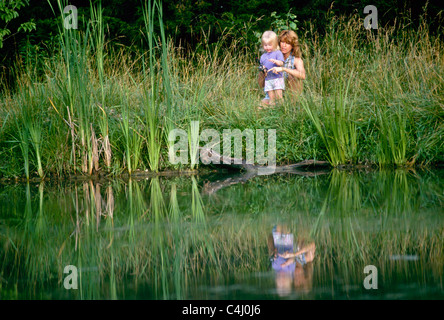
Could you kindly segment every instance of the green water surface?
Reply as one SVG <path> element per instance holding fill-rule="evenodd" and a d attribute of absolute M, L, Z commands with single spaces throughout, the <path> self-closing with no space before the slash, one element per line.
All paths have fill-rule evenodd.
<path fill-rule="evenodd" d="M 102 181 L 52 182 L 33 184 L 0 185 L 0 299 L 358 299 L 443 299 L 444 233 L 444 170 L 414 171 L 399 170 L 363 172 L 334 170 L 315 174 L 278 174 L 263 176 L 228 173 L 199 176 Z M 297 266 L 293 272 L 277 272 L 272 268 L 268 243 L 274 225 L 284 226 L 294 237 L 296 244 L 316 243 L 314 262 Z M 364 284 L 369 275 L 374 288 L 367 289 Z M 65 270 L 66 265 L 77 269 L 77 280 L 73 273 Z M 363 268 L 374 265 L 376 272 L 365 273 Z M 77 289 L 69 288 L 76 283 Z"/>

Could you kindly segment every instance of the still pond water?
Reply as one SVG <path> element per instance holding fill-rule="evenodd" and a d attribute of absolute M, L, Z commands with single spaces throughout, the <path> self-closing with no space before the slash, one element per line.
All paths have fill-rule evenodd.
<path fill-rule="evenodd" d="M 444 237 L 444 170 L 351 172 L 333 170 L 314 174 L 276 174 L 268 176 L 250 176 L 246 174 L 219 174 L 143 179 L 30 184 L 26 185 L 0 185 L 0 299 L 357 299 L 443 299 Z M 288 261 L 278 255 L 273 264 L 272 249 L 279 237 L 292 240 L 290 247 L 294 251 L 315 244 L 314 261 L 300 263 L 291 260 L 287 269 L 279 263 Z"/>

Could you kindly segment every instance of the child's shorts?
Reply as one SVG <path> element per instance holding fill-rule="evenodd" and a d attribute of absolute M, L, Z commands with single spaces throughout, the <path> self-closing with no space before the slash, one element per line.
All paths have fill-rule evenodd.
<path fill-rule="evenodd" d="M 265 80 L 265 84 L 264 89 L 265 92 L 276 90 L 285 90 L 285 81 L 283 77 L 282 78 L 278 78 L 270 80 Z"/>

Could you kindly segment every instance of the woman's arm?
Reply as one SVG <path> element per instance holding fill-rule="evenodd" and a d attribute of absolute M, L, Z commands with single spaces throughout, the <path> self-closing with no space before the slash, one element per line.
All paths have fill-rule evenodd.
<path fill-rule="evenodd" d="M 280 254 L 278 255 L 286 259 L 297 257 L 297 256 L 311 251 L 314 253 L 315 249 L 315 243 L 313 242 L 304 247 L 300 250 L 294 253 L 286 252 L 282 254 Z"/>
<path fill-rule="evenodd" d="M 291 76 L 298 79 L 305 80 L 306 76 L 304 65 L 302 59 L 298 58 L 297 57 L 294 61 L 294 63 L 295 69 L 291 69 L 283 67 L 275 67 L 269 70 L 275 73 L 278 73 L 283 71 L 288 73 Z"/>

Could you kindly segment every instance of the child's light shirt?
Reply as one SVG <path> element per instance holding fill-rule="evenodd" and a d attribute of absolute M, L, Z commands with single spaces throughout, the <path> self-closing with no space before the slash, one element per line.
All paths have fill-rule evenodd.
<path fill-rule="evenodd" d="M 269 70 L 274 67 L 278 67 L 279 66 L 273 63 L 274 62 L 269 61 L 269 59 L 273 59 L 281 61 L 285 60 L 281 51 L 280 50 L 276 50 L 268 53 L 267 52 L 262 55 L 260 59 L 260 64 L 264 66 L 268 70 Z M 268 72 L 266 77 L 265 80 L 271 80 L 281 78 L 283 77 L 282 71 L 276 74 L 272 72 Z"/>

